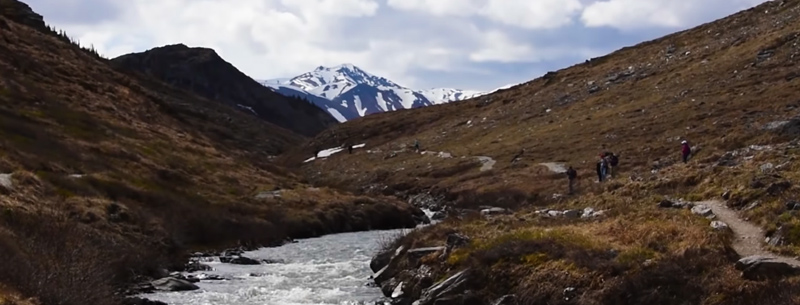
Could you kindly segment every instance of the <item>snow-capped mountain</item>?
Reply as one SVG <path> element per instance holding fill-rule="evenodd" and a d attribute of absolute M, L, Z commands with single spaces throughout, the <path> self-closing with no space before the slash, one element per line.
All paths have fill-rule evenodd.
<path fill-rule="evenodd" d="M 318 67 L 314 70 L 292 78 L 286 78 L 261 81 L 263 85 L 271 88 L 280 94 L 305 98 L 319 107 L 326 110 L 341 122 L 374 113 L 421 107 L 461 100 L 482 95 L 479 91 L 444 88 L 417 91 L 399 85 L 385 78 L 373 75 L 351 64 L 345 64 L 333 67 Z"/>

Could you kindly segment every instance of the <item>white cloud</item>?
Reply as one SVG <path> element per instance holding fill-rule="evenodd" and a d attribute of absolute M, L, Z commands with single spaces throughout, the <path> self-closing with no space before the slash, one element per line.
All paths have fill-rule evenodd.
<path fill-rule="evenodd" d="M 535 61 L 534 49 L 528 45 L 515 43 L 501 31 L 491 31 L 483 34 L 482 41 L 482 47 L 469 55 L 470 59 L 477 62 L 501 62 L 505 63 L 512 62 L 516 62 Z"/>
<path fill-rule="evenodd" d="M 557 69 L 599 55 L 598 50 L 607 51 L 639 42 L 640 37 L 702 23 L 760 3 L 765 0 L 398 0 L 237 0 L 234 6 L 229 0 L 143 0 L 129 1 L 107 0 L 26 0 L 35 10 L 43 14 L 46 21 L 66 31 L 86 45 L 93 44 L 102 54 L 111 57 L 174 43 L 213 48 L 225 59 L 247 74 L 260 79 L 294 76 L 321 65 L 330 66 L 347 62 L 406 86 L 426 88 L 436 85 L 460 87 L 464 84 L 490 89 L 507 83 L 526 81 L 534 71 Z M 595 28 L 610 27 L 627 30 L 620 33 Z M 595 32 L 601 35 L 616 35 L 589 39 Z"/>
<path fill-rule="evenodd" d="M 529 29 L 544 29 L 557 28 L 571 23 L 574 16 L 580 13 L 583 6 L 579 0 L 451 0 L 388 0 L 388 5 L 398 10 L 422 12 L 436 16 L 458 16 L 462 17 L 479 16 L 498 23 Z"/>
<path fill-rule="evenodd" d="M 418 11 L 441 17 L 446 16 L 471 16 L 479 13 L 483 5 L 482 2 L 485 0 L 388 0 L 387 3 L 390 7 L 400 10 L 409 11 Z"/>
<path fill-rule="evenodd" d="M 713 18 L 720 18 L 735 12 L 767 1 L 765 0 L 637 0 L 607 0 L 593 2 L 584 9 L 581 18 L 585 25 L 591 27 L 612 27 L 624 30 L 634 30 L 649 27 L 682 28 L 709 21 Z"/>

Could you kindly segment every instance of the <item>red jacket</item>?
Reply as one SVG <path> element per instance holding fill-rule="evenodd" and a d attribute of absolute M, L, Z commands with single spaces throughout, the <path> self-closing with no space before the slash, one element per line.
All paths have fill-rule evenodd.
<path fill-rule="evenodd" d="M 684 154 L 688 154 L 692 151 L 691 150 L 688 144 L 683 144 L 682 149 L 682 153 Z"/>

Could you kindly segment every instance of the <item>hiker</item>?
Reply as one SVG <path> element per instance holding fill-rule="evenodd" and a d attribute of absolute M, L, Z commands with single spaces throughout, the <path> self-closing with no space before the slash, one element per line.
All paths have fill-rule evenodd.
<path fill-rule="evenodd" d="M 684 139 L 681 143 L 682 147 L 682 159 L 684 163 L 687 163 L 690 155 L 691 155 L 691 149 L 687 141 L 685 140 Z"/>
<path fill-rule="evenodd" d="M 352 154 L 353 150 L 353 145 L 349 144 L 348 145 L 348 153 L 351 154 Z"/>
<path fill-rule="evenodd" d="M 569 181 L 569 185 L 568 192 L 570 195 L 573 194 L 574 190 L 574 182 L 577 177 L 577 173 L 575 169 L 571 166 L 570 165 L 566 172 Z"/>
<path fill-rule="evenodd" d="M 600 182 L 604 181 L 607 175 L 608 171 L 608 163 L 606 159 L 603 155 L 604 154 L 600 154 L 600 158 L 597 163 L 597 166 L 598 182 Z"/>
<path fill-rule="evenodd" d="M 606 152 L 605 154 L 605 158 L 607 162 L 608 166 L 608 173 L 607 175 L 611 178 L 616 171 L 616 168 L 618 164 L 619 160 L 618 161 L 618 156 L 612 152 Z"/>
<path fill-rule="evenodd" d="M 417 139 L 415 139 L 414 147 L 416 152 L 419 152 L 420 151 L 420 147 L 419 140 Z"/>

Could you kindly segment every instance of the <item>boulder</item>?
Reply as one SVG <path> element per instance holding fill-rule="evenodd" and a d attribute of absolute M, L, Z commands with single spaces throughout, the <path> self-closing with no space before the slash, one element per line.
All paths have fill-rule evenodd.
<path fill-rule="evenodd" d="M 4 189 L 10 192 L 13 188 L 12 174 L 0 174 L 0 190 Z"/>
<path fill-rule="evenodd" d="M 163 291 L 187 291 L 196 290 L 200 288 L 187 280 L 178 279 L 173 277 L 167 277 L 150 282 L 155 289 Z"/>
<path fill-rule="evenodd" d="M 375 282 L 379 285 L 388 280 L 398 273 L 397 267 L 398 263 L 398 257 L 405 253 L 405 247 L 401 246 L 394 253 L 387 264 L 375 274 L 374 278 Z"/>
<path fill-rule="evenodd" d="M 213 268 L 205 264 L 203 264 L 198 261 L 193 260 L 193 261 L 188 262 L 184 267 L 184 271 L 187 272 L 209 271 L 213 271 Z"/>
<path fill-rule="evenodd" d="M 464 235 L 457 233 L 452 233 L 448 235 L 446 240 L 446 244 L 448 248 L 457 248 L 468 245 L 471 241 L 470 238 Z"/>
<path fill-rule="evenodd" d="M 379 285 L 381 291 L 385 297 L 391 298 L 392 295 L 397 286 L 403 282 L 398 282 L 397 278 L 393 277 L 385 281 Z"/>
<path fill-rule="evenodd" d="M 404 250 L 404 246 L 400 246 L 399 248 L 394 251 L 384 251 L 380 252 L 373 257 L 370 262 L 370 267 L 374 274 L 376 273 L 384 267 L 388 265 L 393 256 L 397 255 L 396 253 Z"/>
<path fill-rule="evenodd" d="M 430 287 L 423 290 L 420 299 L 413 304 L 418 305 L 430 305 L 443 303 L 447 304 L 455 297 L 460 297 L 461 295 L 465 295 L 466 284 L 469 279 L 469 269 L 465 269 Z"/>
<path fill-rule="evenodd" d="M 742 271 L 742 277 L 749 280 L 756 280 L 775 279 L 800 274 L 800 268 L 781 261 L 776 258 L 756 255 L 743 258 L 736 262 L 735 267 L 738 270 Z"/>
<path fill-rule="evenodd" d="M 659 207 L 664 208 L 673 208 L 675 205 L 676 204 L 672 201 L 667 199 L 664 199 L 659 202 Z"/>
<path fill-rule="evenodd" d="M 235 257 L 227 256 L 223 256 L 219 258 L 222 263 L 234 264 L 239 265 L 259 265 L 262 263 L 252 258 L 251 258 L 240 256 Z"/>
<path fill-rule="evenodd" d="M 563 215 L 567 218 L 573 219 L 580 218 L 583 213 L 583 211 L 579 210 L 565 210 L 563 213 Z"/>
<path fill-rule="evenodd" d="M 488 208 L 481 210 L 481 214 L 486 216 L 497 215 L 503 215 L 512 213 L 507 209 L 498 207 L 491 207 L 493 208 Z"/>
<path fill-rule="evenodd" d="M 777 182 L 771 183 L 767 189 L 767 192 L 772 195 L 777 195 L 783 192 L 791 187 L 791 183 L 788 181 L 779 181 L 781 182 Z"/>
<path fill-rule="evenodd" d="M 728 230 L 729 228 L 729 227 L 725 222 L 719 221 L 712 221 L 710 225 L 713 229 L 718 230 Z"/>
<path fill-rule="evenodd" d="M 143 298 L 135 297 L 130 297 L 128 298 L 124 298 L 122 302 L 123 305 L 166 305 L 168 304 L 160 301 L 155 301 Z"/>
<path fill-rule="evenodd" d="M 692 213 L 703 216 L 704 217 L 709 217 L 713 215 L 713 211 L 708 207 L 704 205 L 697 205 L 691 208 Z"/>

